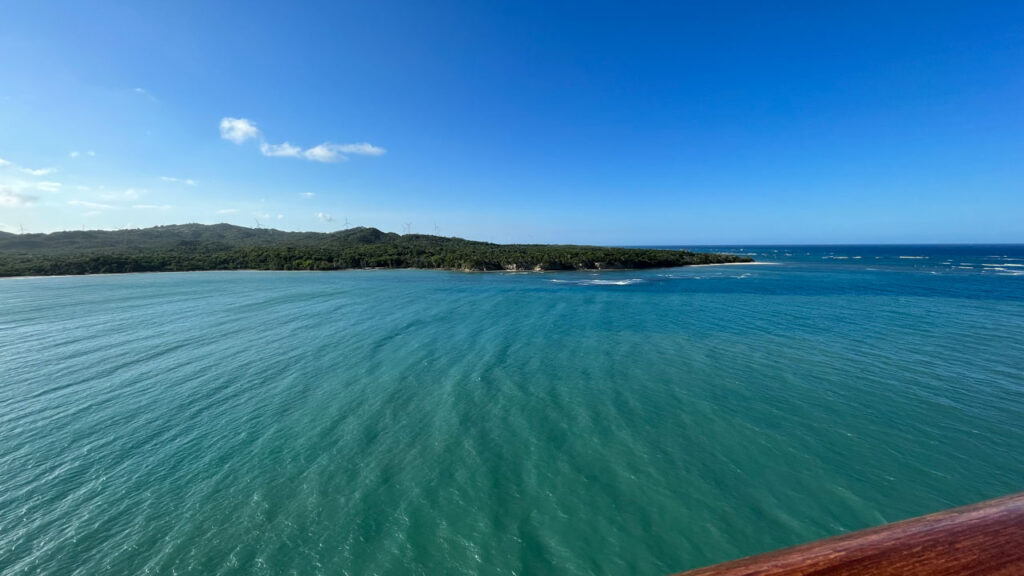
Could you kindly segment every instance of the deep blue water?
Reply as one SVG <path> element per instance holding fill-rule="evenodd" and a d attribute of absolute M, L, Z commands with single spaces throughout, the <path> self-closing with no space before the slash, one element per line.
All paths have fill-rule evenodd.
<path fill-rule="evenodd" d="M 728 247 L 759 259 L 759 264 L 595 273 L 464 273 L 431 271 L 223 272 L 0 279 L 0 574 L 664 574 L 1024 490 L 1024 247 L 1018 246 Z"/>

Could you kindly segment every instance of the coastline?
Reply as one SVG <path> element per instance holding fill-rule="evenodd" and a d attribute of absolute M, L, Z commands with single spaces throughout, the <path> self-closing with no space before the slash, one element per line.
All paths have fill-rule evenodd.
<path fill-rule="evenodd" d="M 495 244 L 452 237 L 386 233 L 374 228 L 354 228 L 332 233 L 302 233 L 265 229 L 252 229 L 222 224 L 214 225 L 186 224 L 120 231 L 61 232 L 43 235 L 13 235 L 0 237 L 0 276 L 45 275 L 71 275 L 115 272 L 227 270 L 340 270 L 345 269 L 404 268 L 472 271 L 507 270 L 588 270 L 664 268 L 698 264 L 746 260 L 744 256 L 649 248 L 621 248 L 596 246 Z"/>
<path fill-rule="evenodd" d="M 781 263 L 752 261 L 754 262 L 737 262 L 706 264 L 687 264 L 679 266 L 648 267 L 596 268 L 551 269 L 488 269 L 405 267 L 361 267 L 319 270 L 297 269 L 275 269 L 253 268 L 222 269 L 172 270 L 146 270 L 126 272 L 106 272 L 75 274 L 14 275 L 0 276 L 0 281 L 11 279 L 55 278 L 69 278 L 105 276 L 119 276 L 161 274 L 177 274 L 219 272 L 278 272 L 301 273 L 318 273 L 392 270 L 449 272 L 471 274 L 479 273 L 524 274 L 564 273 L 583 272 L 589 273 L 624 272 L 633 272 L 647 270 L 664 270 L 676 268 L 715 266 L 753 265 L 776 265 Z"/>

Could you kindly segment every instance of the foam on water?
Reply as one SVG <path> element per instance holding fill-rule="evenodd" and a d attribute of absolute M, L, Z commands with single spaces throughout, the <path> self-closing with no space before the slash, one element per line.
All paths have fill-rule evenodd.
<path fill-rule="evenodd" d="M 585 279 L 579 280 L 553 279 L 549 281 L 554 283 L 565 284 L 569 284 L 577 286 L 626 286 L 645 282 L 645 280 L 640 278 L 631 278 L 629 279 Z"/>

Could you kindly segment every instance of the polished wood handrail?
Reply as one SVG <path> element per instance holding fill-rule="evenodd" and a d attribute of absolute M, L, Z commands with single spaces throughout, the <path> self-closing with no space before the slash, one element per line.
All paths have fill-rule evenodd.
<path fill-rule="evenodd" d="M 677 576 L 952 576 L 982 575 L 1009 576 L 1024 576 L 1024 492 L 1014 495 L 860 531 L 769 553 L 686 572 Z"/>

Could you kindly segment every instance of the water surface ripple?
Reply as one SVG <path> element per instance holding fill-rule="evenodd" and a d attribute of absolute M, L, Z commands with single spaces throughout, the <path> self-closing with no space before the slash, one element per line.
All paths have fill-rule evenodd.
<path fill-rule="evenodd" d="M 401 271 L 184 273 L 0 280 L 0 575 L 187 574 L 663 574 L 1024 490 L 1024 279 L 1021 247 L 761 247 L 744 249 L 773 264 L 614 272 L 521 274 Z"/>

